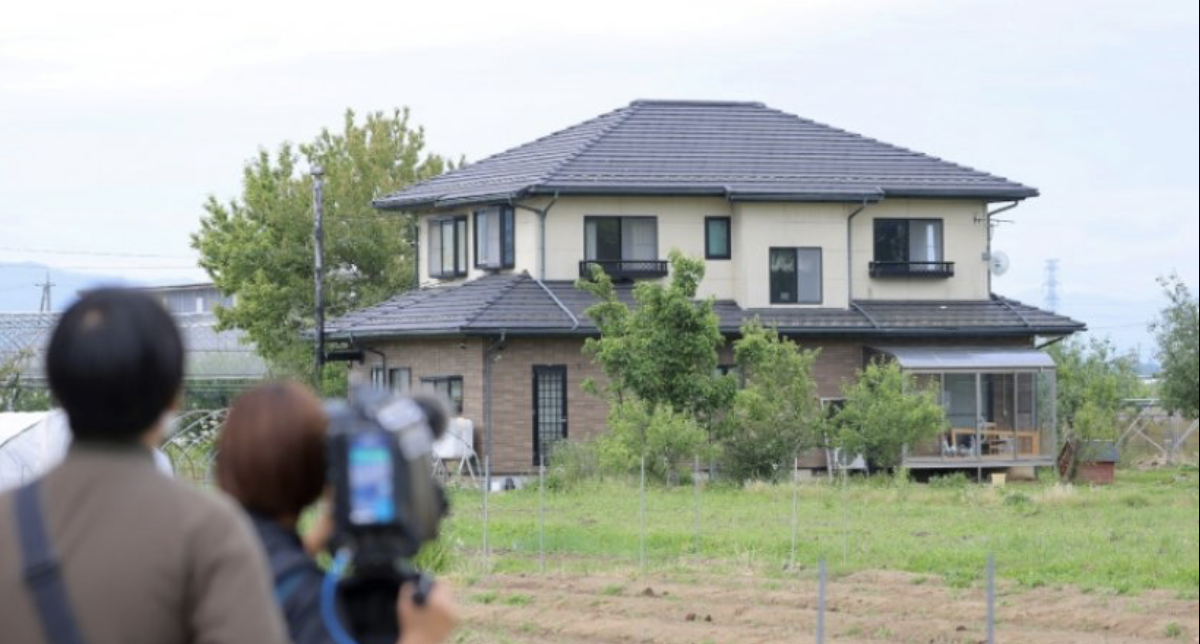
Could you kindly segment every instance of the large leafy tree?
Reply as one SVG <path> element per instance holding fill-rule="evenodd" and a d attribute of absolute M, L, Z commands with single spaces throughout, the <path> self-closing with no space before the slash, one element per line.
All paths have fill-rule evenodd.
<path fill-rule="evenodd" d="M 236 295 L 235 305 L 216 311 L 221 328 L 242 328 L 277 374 L 311 377 L 311 345 L 301 335 L 313 325 L 313 195 L 310 168 L 319 164 L 325 171 L 325 250 L 327 315 L 334 316 L 378 302 L 414 285 L 414 224 L 409 216 L 374 211 L 371 200 L 413 183 L 439 174 L 454 165 L 437 155 L 426 152 L 424 129 L 410 125 L 408 109 L 370 113 L 361 122 L 348 110 L 340 131 L 323 130 L 313 141 L 297 146 L 284 142 L 273 155 L 264 150 L 244 166 L 241 196 L 226 203 L 212 197 L 205 203 L 200 232 L 193 235 L 192 244 L 200 252 L 200 263 L 223 293 Z M 327 389 L 345 385 L 337 370 L 331 370 L 326 377 Z"/>
<path fill-rule="evenodd" d="M 722 432 L 726 470 L 738 480 L 764 480 L 777 476 L 783 464 L 803 451 L 820 446 L 824 427 L 824 416 L 811 370 L 820 352 L 805 350 L 788 338 L 781 337 L 775 329 L 765 327 L 756 321 L 743 326 L 740 338 L 734 345 L 736 361 L 744 381 L 744 387 L 736 393 L 732 408 Z"/>
<path fill-rule="evenodd" d="M 1165 409 L 1194 420 L 1200 413 L 1200 357 L 1200 325 L 1198 321 L 1198 301 L 1187 286 L 1177 277 L 1162 280 L 1162 284 L 1170 301 L 1170 305 L 1163 310 L 1160 319 L 1154 326 L 1158 342 L 1158 356 L 1162 366 L 1160 377 L 1160 396 Z"/>

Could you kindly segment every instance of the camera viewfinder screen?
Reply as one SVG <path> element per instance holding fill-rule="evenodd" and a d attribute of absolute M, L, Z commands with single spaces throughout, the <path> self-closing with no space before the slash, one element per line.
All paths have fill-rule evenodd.
<path fill-rule="evenodd" d="M 352 438 L 349 448 L 350 521 L 355 525 L 366 526 L 392 523 L 395 519 L 394 484 L 391 454 L 386 443 L 386 436 L 378 434 L 368 434 Z"/>

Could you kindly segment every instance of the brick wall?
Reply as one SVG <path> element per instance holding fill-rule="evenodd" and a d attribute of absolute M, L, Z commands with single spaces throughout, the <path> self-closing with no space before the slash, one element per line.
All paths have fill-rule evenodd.
<path fill-rule="evenodd" d="M 501 475 L 533 472 L 533 366 L 565 366 L 567 374 L 568 433 L 571 439 L 590 439 L 600 435 L 606 428 L 607 406 L 604 401 L 583 391 L 582 384 L 589 377 L 602 386 L 606 380 L 598 367 L 582 353 L 583 340 L 575 338 L 510 338 L 493 367 L 493 471 Z M 485 450 L 483 363 L 485 340 L 478 338 L 389 341 L 372 347 L 385 353 L 388 368 L 408 368 L 412 370 L 413 388 L 419 390 L 422 377 L 462 376 L 464 392 L 464 416 L 476 424 L 477 450 L 482 456 Z M 840 398 L 843 384 L 853 380 L 864 362 L 864 342 L 852 339 L 799 339 L 802 348 L 821 350 L 813 371 L 822 398 Z M 368 353 L 365 364 L 353 366 L 351 379 L 369 381 L 371 368 L 383 364 L 378 356 Z M 947 343 L 975 346 L 992 344 L 1027 345 L 1028 341 L 979 338 L 972 340 L 942 340 Z M 720 364 L 732 364 L 732 348 L 727 345 L 720 352 Z M 940 341 L 927 339 L 913 344 L 934 344 Z"/>

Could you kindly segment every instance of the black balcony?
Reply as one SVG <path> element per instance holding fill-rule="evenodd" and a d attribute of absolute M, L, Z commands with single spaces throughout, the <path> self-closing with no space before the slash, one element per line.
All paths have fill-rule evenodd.
<path fill-rule="evenodd" d="M 955 266 L 953 262 L 871 262 L 870 267 L 870 277 L 883 279 L 890 278 L 914 278 L 943 279 L 952 278 L 955 273 Z"/>
<path fill-rule="evenodd" d="M 580 262 L 580 277 L 585 278 L 590 278 L 592 274 L 592 268 L 598 266 L 612 279 L 616 281 L 623 281 L 641 279 L 655 279 L 667 276 L 669 271 L 669 263 L 664 260 L 586 260 Z"/>

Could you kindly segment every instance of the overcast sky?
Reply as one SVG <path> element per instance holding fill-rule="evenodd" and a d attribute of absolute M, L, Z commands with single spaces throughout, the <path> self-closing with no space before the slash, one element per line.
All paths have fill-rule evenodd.
<path fill-rule="evenodd" d="M 1034 185 L 1044 194 L 1006 215 L 996 243 L 1012 257 L 1013 271 L 995 283 L 997 292 L 1042 305 L 1045 260 L 1061 259 L 1061 308 L 1127 347 L 1150 348 L 1145 325 L 1162 303 L 1155 277 L 1177 271 L 1195 288 L 1198 277 L 1198 76 L 1200 22 L 1195 1 L 918 0 L 542 1 L 409 3 L 204 1 L 9 2 L 0 19 L 0 263 L 26 261 L 155 281 L 203 279 L 188 244 L 207 195 L 230 198 L 238 192 L 242 164 L 260 148 L 311 138 L 324 126 L 337 126 L 346 107 L 362 112 L 409 105 L 436 152 L 475 160 L 644 97 L 752 100 Z"/>

